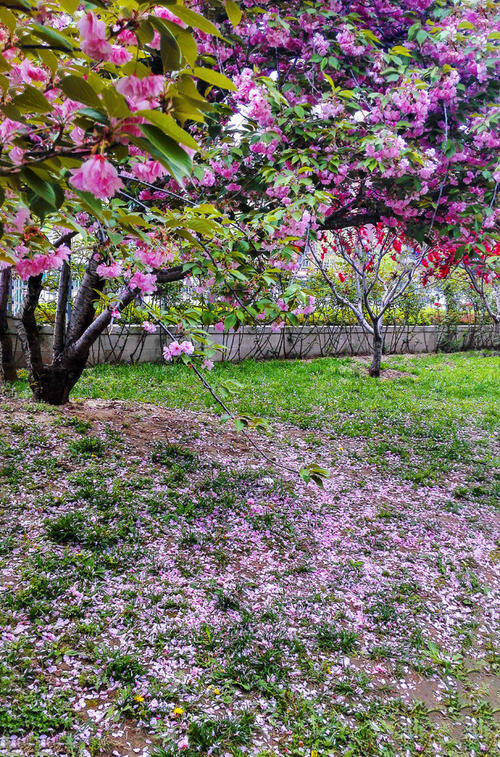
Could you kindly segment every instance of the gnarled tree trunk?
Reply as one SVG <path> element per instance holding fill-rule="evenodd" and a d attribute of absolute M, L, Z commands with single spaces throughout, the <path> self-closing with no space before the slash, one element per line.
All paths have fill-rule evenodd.
<path fill-rule="evenodd" d="M 7 307 L 11 281 L 11 268 L 5 268 L 0 273 L 0 340 L 1 362 L 1 372 L 5 382 L 13 382 L 17 380 L 17 372 L 14 357 L 14 352 L 12 338 L 8 330 Z"/>
<path fill-rule="evenodd" d="M 70 284 L 69 267 L 66 263 L 61 271 L 53 342 L 52 361 L 49 365 L 44 364 L 39 330 L 36 322 L 35 313 L 42 289 L 42 275 L 30 277 L 21 315 L 20 336 L 29 371 L 29 382 L 35 400 L 54 405 L 65 404 L 69 399 L 69 395 L 84 370 L 92 344 L 109 322 L 111 316 L 103 318 L 102 328 L 96 332 L 94 339 L 81 343 L 81 338 L 91 325 L 95 317 L 95 307 L 104 283 L 96 273 L 97 261 L 93 254 L 88 263 L 68 327 L 66 329 L 66 309 Z"/>
<path fill-rule="evenodd" d="M 96 306 L 105 282 L 96 272 L 98 261 L 93 253 L 88 262 L 86 270 L 72 309 L 71 316 L 67 324 L 67 306 L 69 297 L 70 277 L 69 264 L 64 264 L 61 270 L 51 360 L 49 364 L 44 363 L 40 335 L 35 316 L 35 312 L 42 290 L 43 275 L 29 278 L 21 316 L 20 337 L 29 372 L 29 382 L 35 400 L 53 405 L 61 405 L 68 402 L 71 391 L 81 376 L 87 363 L 91 347 L 109 325 L 112 318 L 110 310 L 103 311 L 96 318 Z M 183 266 L 175 266 L 168 270 L 157 272 L 158 283 L 162 284 L 182 280 L 186 275 Z M 116 307 L 120 312 L 133 300 L 137 293 L 126 288 L 119 297 Z M 68 234 L 57 241 L 56 246 L 68 242 L 74 234 Z"/>

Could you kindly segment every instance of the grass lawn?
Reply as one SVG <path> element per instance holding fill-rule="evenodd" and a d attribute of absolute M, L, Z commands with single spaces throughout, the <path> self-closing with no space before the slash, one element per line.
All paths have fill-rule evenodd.
<path fill-rule="evenodd" d="M 271 465 L 217 415 L 217 409 L 188 369 L 178 366 L 102 366 L 88 370 L 76 388 L 73 403 L 61 409 L 28 403 L 25 382 L 0 398 L 0 755 L 11 757 L 168 757 L 204 755 L 270 757 L 368 757 L 496 755 L 498 747 L 498 662 L 495 617 L 499 596 L 495 568 L 498 558 L 498 439 L 500 358 L 482 352 L 449 355 L 389 356 L 383 380 L 369 379 L 362 360 L 338 359 L 217 365 L 213 372 L 215 381 L 237 381 L 230 403 L 240 414 L 252 413 L 270 420 L 273 433 L 253 436 L 275 463 Z M 323 490 L 304 483 L 280 466 L 297 467 L 313 459 L 331 472 Z"/>

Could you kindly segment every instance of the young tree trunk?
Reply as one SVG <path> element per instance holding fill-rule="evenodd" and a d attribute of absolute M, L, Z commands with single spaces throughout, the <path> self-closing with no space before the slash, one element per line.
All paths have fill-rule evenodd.
<path fill-rule="evenodd" d="M 13 382 L 17 380 L 17 372 L 14 357 L 14 353 L 11 335 L 8 330 L 7 309 L 11 278 L 11 268 L 5 268 L 0 273 L 0 340 L 1 362 L 1 372 L 5 382 Z"/>
<path fill-rule="evenodd" d="M 500 317 L 498 317 L 494 318 L 493 342 L 493 348 L 496 349 L 500 349 Z"/>
<path fill-rule="evenodd" d="M 380 377 L 380 370 L 383 348 L 383 338 L 381 333 L 379 324 L 374 324 L 373 343 L 373 358 L 369 370 L 369 375 L 373 377 Z"/>

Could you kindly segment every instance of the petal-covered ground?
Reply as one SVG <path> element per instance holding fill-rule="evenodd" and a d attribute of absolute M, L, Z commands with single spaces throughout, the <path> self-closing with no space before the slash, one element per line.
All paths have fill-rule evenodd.
<path fill-rule="evenodd" d="M 498 631 L 498 529 L 492 461 L 495 440 L 487 423 L 459 428 L 452 441 L 434 439 L 445 475 L 437 476 L 429 456 L 429 438 L 422 436 L 417 416 L 407 415 L 409 435 L 399 438 L 400 429 L 374 429 L 370 435 L 339 436 L 326 421 L 312 432 L 287 423 L 273 423 L 274 437 L 254 437 L 276 464 L 268 464 L 247 441 L 214 415 L 117 400 L 84 400 L 57 410 L 6 397 L 1 407 L 1 598 L 0 755 L 104 755 L 152 757 L 211 755 L 307 756 L 340 755 L 497 755 L 498 661 L 494 649 Z M 280 466 L 298 467 L 311 456 L 332 472 L 323 489 L 305 484 Z"/>

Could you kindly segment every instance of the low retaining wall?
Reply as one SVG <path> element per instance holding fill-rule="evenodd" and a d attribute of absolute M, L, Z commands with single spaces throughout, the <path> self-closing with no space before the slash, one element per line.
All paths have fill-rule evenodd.
<path fill-rule="evenodd" d="M 213 341 L 224 346 L 225 350 L 217 351 L 214 359 L 238 362 L 246 358 L 263 359 L 310 358 L 341 355 L 361 355 L 370 354 L 371 348 L 369 338 L 359 326 L 306 326 L 286 327 L 276 333 L 268 326 L 256 327 L 243 327 L 239 330 L 220 333 L 210 330 Z M 452 327 L 440 326 L 390 326 L 386 329 L 384 349 L 385 353 L 429 353 L 441 350 L 452 351 L 499 347 L 498 340 L 495 336 L 493 326 L 485 325 L 463 325 Z M 163 346 L 169 341 L 161 331 L 150 335 L 139 326 L 114 325 L 105 332 L 92 347 L 89 364 L 120 363 L 161 362 Z M 53 327 L 44 326 L 40 329 L 44 362 L 51 362 Z M 15 357 L 18 367 L 25 366 L 17 331 L 18 319 L 10 318 L 9 328 L 14 340 Z"/>

